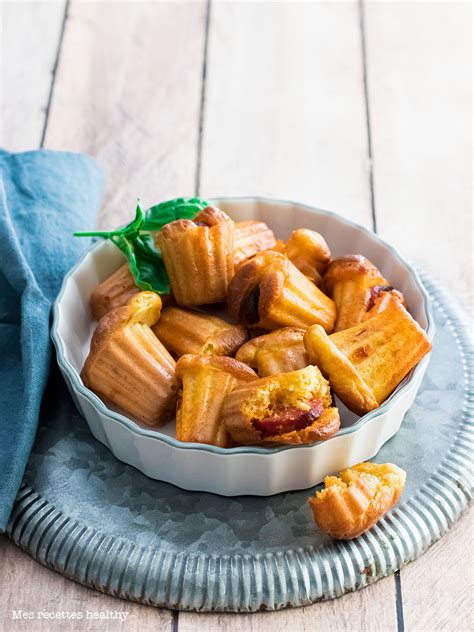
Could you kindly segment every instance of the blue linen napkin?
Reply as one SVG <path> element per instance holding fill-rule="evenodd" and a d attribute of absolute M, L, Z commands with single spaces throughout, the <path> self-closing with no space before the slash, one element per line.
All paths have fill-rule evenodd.
<path fill-rule="evenodd" d="M 0 532 L 4 531 L 23 476 L 36 433 L 41 402 L 48 376 L 51 358 L 50 327 L 51 306 L 59 290 L 63 277 L 87 245 L 87 241 L 72 237 L 72 232 L 93 226 L 102 191 L 102 175 L 93 160 L 83 155 L 42 150 L 15 154 L 0 151 Z"/>

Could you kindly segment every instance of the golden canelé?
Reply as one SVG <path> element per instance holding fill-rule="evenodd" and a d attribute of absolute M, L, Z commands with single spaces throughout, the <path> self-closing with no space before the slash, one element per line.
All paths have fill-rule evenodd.
<path fill-rule="evenodd" d="M 306 367 L 309 363 L 308 357 L 304 343 L 305 329 L 286 327 L 252 339 L 241 347 L 236 354 L 236 359 L 250 366 L 257 371 L 260 377 L 266 377 L 272 375 L 294 371 Z"/>
<path fill-rule="evenodd" d="M 258 379 L 256 373 L 247 366 L 229 357 L 196 355 L 188 354 L 181 357 L 177 363 L 176 374 L 182 385 L 177 407 L 176 424 L 176 438 L 181 441 L 203 443 L 223 447 L 229 447 L 233 444 L 226 429 L 222 413 L 224 399 L 237 385 Z"/>
<path fill-rule="evenodd" d="M 369 529 L 393 506 L 397 503 L 405 485 L 406 473 L 400 468 L 390 463 L 380 464 L 365 462 L 354 466 L 341 472 L 338 477 L 334 476 L 325 477 L 325 488 L 308 500 L 316 523 L 321 530 L 331 537 L 337 539 L 351 539 L 360 535 Z"/>
<path fill-rule="evenodd" d="M 390 284 L 370 261 L 361 255 L 346 255 L 333 259 L 328 266 L 323 281 L 325 289 L 335 302 L 337 310 L 337 315 L 334 332 L 347 329 L 363 321 L 378 295 L 383 291 L 388 291 L 393 289 Z"/>
<path fill-rule="evenodd" d="M 123 409 L 137 419 L 151 426 L 160 426 L 173 416 L 177 393 L 177 385 L 175 377 L 175 361 L 166 349 L 151 330 L 151 326 L 159 319 L 161 310 L 161 299 L 157 294 L 150 292 L 140 292 L 131 298 L 126 305 L 113 310 L 101 318 L 92 337 L 90 351 L 81 373 L 84 384 L 98 395 Z"/>
<path fill-rule="evenodd" d="M 131 297 L 138 293 L 139 289 L 136 285 L 128 264 L 126 263 L 121 266 L 94 289 L 90 298 L 90 305 L 93 316 L 96 320 L 100 320 L 105 314 L 114 309 L 125 305 Z"/>
<path fill-rule="evenodd" d="M 234 355 L 237 351 L 248 339 L 248 333 L 246 328 L 240 325 L 233 325 L 215 316 L 177 307 L 166 307 L 162 312 L 160 319 L 152 329 L 156 335 L 169 351 L 179 356 L 186 354 L 219 355 Z"/>
<path fill-rule="evenodd" d="M 187 219 L 177 220 L 165 225 L 155 236 L 155 241 L 161 252 L 170 282 L 172 292 L 178 304 L 184 306 L 195 306 L 220 302 L 225 300 L 229 283 L 234 273 L 234 222 L 222 211 L 213 207 L 206 207 L 192 220 Z"/>
<path fill-rule="evenodd" d="M 392 301 L 385 309 L 373 317 L 353 327 L 328 336 L 319 324 L 310 328 L 305 335 L 305 344 L 310 362 L 317 365 L 330 382 L 335 393 L 349 409 L 357 414 L 362 415 L 380 406 L 409 372 L 431 350 L 432 344 L 426 333 L 410 315 L 399 301 Z"/>
<path fill-rule="evenodd" d="M 285 245 L 283 252 L 301 272 L 317 285 L 320 286 L 322 282 L 322 277 L 325 272 L 331 256 L 330 250 L 324 238 L 318 232 L 307 229 L 297 229 L 292 232 Z"/>
<path fill-rule="evenodd" d="M 236 268 L 243 262 L 259 252 L 272 248 L 276 245 L 276 240 L 273 232 L 264 222 L 256 220 L 248 220 L 235 223 L 234 236 L 234 251 L 233 256 L 234 264 Z"/>
<path fill-rule="evenodd" d="M 103 316 L 114 309 L 124 306 L 129 301 L 131 297 L 141 291 L 136 285 L 128 263 L 125 263 L 96 287 L 91 294 L 90 301 L 91 312 L 94 318 L 98 321 Z M 168 305 L 173 302 L 171 294 L 161 294 L 160 296 L 163 306 Z"/>
<path fill-rule="evenodd" d="M 328 332 L 332 331 L 336 316 L 335 306 L 332 300 L 327 296 L 289 261 L 288 257 L 270 250 L 258 254 L 249 261 L 240 266 L 230 284 L 228 295 L 228 306 L 230 315 L 236 320 L 244 325 L 272 330 L 285 326 L 307 328 L 314 324 L 320 324 Z"/>

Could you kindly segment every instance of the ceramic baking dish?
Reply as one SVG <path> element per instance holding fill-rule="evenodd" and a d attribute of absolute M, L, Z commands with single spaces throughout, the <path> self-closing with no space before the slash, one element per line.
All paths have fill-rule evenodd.
<path fill-rule="evenodd" d="M 137 468 L 149 477 L 169 482 L 185 489 L 211 492 L 223 495 L 270 495 L 291 490 L 308 488 L 321 482 L 326 475 L 375 456 L 383 444 L 397 432 L 407 411 L 412 404 L 428 364 L 429 356 L 425 357 L 381 407 L 359 418 L 337 401 L 341 416 L 341 428 L 337 435 L 328 441 L 305 446 L 288 446 L 271 448 L 243 447 L 227 449 L 206 445 L 179 442 L 174 437 L 174 421 L 157 430 L 146 428 L 117 409 L 109 408 L 92 392 L 83 385 L 79 375 L 88 350 L 92 333 L 96 325 L 89 311 L 89 299 L 92 289 L 123 264 L 123 255 L 111 242 L 101 241 L 87 250 L 65 279 L 55 304 L 52 334 L 59 365 L 75 403 L 87 422 L 93 435 L 110 449 L 117 458 Z M 279 238 L 285 239 L 293 229 L 303 227 L 316 230 L 324 236 L 334 256 L 345 254 L 362 254 L 372 261 L 381 271 L 404 295 L 412 315 L 433 339 L 434 321 L 431 313 L 429 297 L 416 272 L 397 251 L 374 234 L 338 215 L 298 203 L 268 199 L 247 197 L 243 198 L 217 198 L 211 201 L 238 221 L 257 218 L 266 222 Z"/>

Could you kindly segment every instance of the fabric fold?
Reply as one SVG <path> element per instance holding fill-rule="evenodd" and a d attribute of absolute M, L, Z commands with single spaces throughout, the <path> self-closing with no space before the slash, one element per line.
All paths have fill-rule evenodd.
<path fill-rule="evenodd" d="M 42 397 L 48 377 L 51 358 L 50 325 L 51 308 L 66 273 L 73 265 L 88 243 L 73 237 L 74 231 L 94 224 L 102 192 L 102 175 L 92 158 L 78 154 L 40 150 L 16 154 L 0 151 L 0 474 L 0 531 L 4 531 L 22 478 L 35 437 Z"/>

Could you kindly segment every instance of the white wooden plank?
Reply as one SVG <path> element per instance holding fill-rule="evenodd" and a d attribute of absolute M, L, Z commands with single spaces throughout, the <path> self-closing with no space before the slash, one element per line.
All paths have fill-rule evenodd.
<path fill-rule="evenodd" d="M 368 3 L 364 5 L 375 200 L 378 228 L 381 235 L 439 279 L 468 307 L 472 307 L 472 188 L 470 159 L 472 150 L 471 7 L 468 3 Z M 469 622 L 472 587 L 472 525 L 465 518 L 419 560 L 401 571 L 401 588 L 406 629 L 412 631 L 472 629 Z"/>
<path fill-rule="evenodd" d="M 472 4 L 460 2 L 441 3 L 429 2 L 387 3 L 367 2 L 365 9 L 369 95 L 373 156 L 375 203 L 380 234 L 438 278 L 458 296 L 466 307 L 472 306 L 473 271 L 472 246 L 472 83 L 471 78 Z"/>
<path fill-rule="evenodd" d="M 472 601 L 474 583 L 472 562 L 473 554 L 474 510 L 472 509 L 454 526 L 450 532 L 424 554 L 422 558 L 407 566 L 401 573 L 404 616 L 406 630 L 412 632 L 435 632 L 439 630 L 456 631 L 473 630 Z"/>
<path fill-rule="evenodd" d="M 126 219 L 133 210 L 135 197 L 140 195 L 145 203 L 164 198 L 194 192 L 201 94 L 201 81 L 205 34 L 206 5 L 204 1 L 181 3 L 88 3 L 71 1 L 69 8 L 48 122 L 45 144 L 47 148 L 88 152 L 97 158 L 106 172 L 107 186 L 105 205 L 100 220 L 101 225 L 115 225 Z M 3 539 L 0 547 L 1 591 L 9 600 L 2 610 L 6 629 L 12 628 L 10 609 L 96 611 L 123 610 L 130 612 L 127 622 L 121 627 L 114 621 L 91 622 L 80 629 L 170 630 L 172 623 L 172 613 L 119 600 L 84 588 L 44 568 Z M 35 621 L 35 630 L 52 630 L 51 620 L 42 622 Z M 15 622 L 15 629 L 32 629 L 31 622 Z M 61 629 L 78 629 L 77 625 L 61 622 Z"/>
<path fill-rule="evenodd" d="M 246 195 L 258 194 L 306 202 L 339 212 L 359 222 L 370 225 L 371 206 L 361 43 L 357 3 L 221 2 L 212 4 L 209 41 L 204 124 L 201 189 L 204 195 Z"/>
<path fill-rule="evenodd" d="M 206 78 L 201 185 L 203 196 L 257 194 L 300 200 L 338 211 L 350 218 L 371 227 L 371 201 L 360 26 L 357 3 L 257 3 L 221 2 L 212 4 Z M 193 613 L 179 613 L 179 632 L 198 629 L 215 630 L 396 630 L 395 578 L 389 577 L 366 589 L 333 601 L 297 609 L 250 615 L 205 615 Z"/>
<path fill-rule="evenodd" d="M 47 148 L 72 150 L 90 153 L 98 159 L 106 174 L 106 190 L 101 225 L 115 226 L 133 214 L 136 198 L 140 197 L 145 205 L 167 198 L 194 193 L 201 94 L 201 82 L 204 47 L 206 8 L 205 1 L 187 2 L 88 3 L 72 1 L 70 5 L 45 142 Z"/>
<path fill-rule="evenodd" d="M 37 148 L 40 144 L 43 130 L 52 77 L 65 9 L 65 0 L 56 0 L 47 2 L 0 2 L 1 20 L 0 112 L 0 146 L 10 151 L 20 151 Z"/>
<path fill-rule="evenodd" d="M 44 567 L 19 549 L 9 540 L 0 535 L 0 593 L 2 597 L 0 609 L 0 629 L 5 631 L 10 630 L 17 632 L 49 632 L 56 630 L 63 632 L 71 632 L 79 630 L 86 632 L 171 632 L 173 624 L 173 616 L 171 611 L 148 607 L 106 595 L 79 585 Z M 33 618 L 13 618 L 13 612 L 22 611 Z M 117 612 L 123 613 L 119 619 Z"/>

